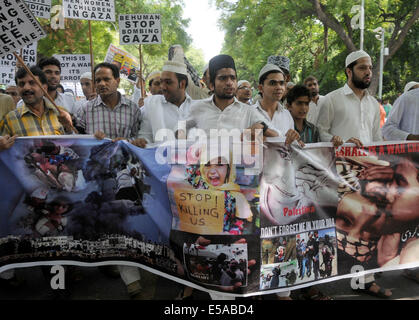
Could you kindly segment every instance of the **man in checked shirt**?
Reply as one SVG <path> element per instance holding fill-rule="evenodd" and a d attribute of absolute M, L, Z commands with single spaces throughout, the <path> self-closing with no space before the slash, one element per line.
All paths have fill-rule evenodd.
<path fill-rule="evenodd" d="M 97 138 L 101 139 L 106 137 L 115 140 L 127 140 L 135 145 L 141 145 L 142 139 L 137 139 L 138 135 L 141 117 L 141 112 L 139 106 L 122 96 L 117 90 L 120 82 L 119 68 L 112 64 L 104 62 L 96 65 L 94 69 L 95 79 L 95 87 L 98 95 L 95 99 L 91 100 L 82 108 L 78 112 L 76 118 L 76 127 L 81 133 L 94 134 Z"/>
<path fill-rule="evenodd" d="M 127 140 L 131 143 L 138 146 L 145 147 L 146 140 L 137 138 L 140 127 L 141 115 L 140 107 L 135 103 L 125 98 L 117 91 L 120 81 L 119 68 L 115 65 L 104 62 L 95 66 L 94 71 L 94 83 L 98 96 L 94 99 L 87 102 L 78 112 L 76 118 L 76 127 L 81 133 L 92 134 L 98 139 L 102 139 L 106 137 L 115 140 Z M 141 299 L 140 273 L 138 268 L 130 266 L 118 266 L 122 280 L 126 284 L 128 293 L 132 299 Z"/>

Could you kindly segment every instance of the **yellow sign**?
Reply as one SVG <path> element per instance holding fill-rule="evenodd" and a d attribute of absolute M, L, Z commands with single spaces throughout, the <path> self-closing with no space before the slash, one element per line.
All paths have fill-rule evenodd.
<path fill-rule="evenodd" d="M 224 191 L 184 189 L 177 189 L 174 193 L 175 200 L 180 221 L 179 230 L 197 234 L 218 234 L 223 232 L 223 223 L 225 208 L 224 195 Z"/>

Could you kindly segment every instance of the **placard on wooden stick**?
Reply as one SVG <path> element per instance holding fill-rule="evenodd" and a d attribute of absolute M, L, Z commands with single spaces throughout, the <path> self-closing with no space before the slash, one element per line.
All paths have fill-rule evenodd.
<path fill-rule="evenodd" d="M 30 44 L 39 40 L 47 35 L 35 17 L 29 9 L 23 0 L 2 0 L 0 7 L 0 57 L 6 56 L 7 54 L 16 52 Z"/>
<path fill-rule="evenodd" d="M 121 45 L 136 44 L 161 44 L 161 31 L 160 14 L 128 14 L 126 15 L 119 15 L 119 21 L 120 43 Z"/>
<path fill-rule="evenodd" d="M 115 22 L 115 9 L 114 0 L 62 0 L 64 16 L 66 18 L 85 20 L 108 21 Z"/>

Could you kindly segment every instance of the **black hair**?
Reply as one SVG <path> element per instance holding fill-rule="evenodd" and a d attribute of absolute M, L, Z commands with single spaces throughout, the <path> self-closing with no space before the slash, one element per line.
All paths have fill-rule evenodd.
<path fill-rule="evenodd" d="M 59 61 L 59 60 L 54 57 L 49 57 L 51 58 L 43 58 L 39 61 L 37 65 L 41 70 L 46 66 L 50 65 L 54 65 L 58 67 L 61 74 L 61 65 Z"/>
<path fill-rule="evenodd" d="M 39 80 L 40 80 L 41 84 L 47 84 L 47 79 L 44 72 L 42 71 L 40 67 L 36 66 L 32 66 L 31 68 L 30 66 L 30 70 L 34 76 L 38 76 Z M 21 67 L 20 67 L 16 73 L 15 76 L 15 81 L 16 85 L 18 83 L 18 79 L 21 79 L 25 77 L 28 73 L 25 68 Z"/>
<path fill-rule="evenodd" d="M 357 60 L 348 65 L 345 69 L 345 74 L 347 79 L 348 79 L 348 75 L 346 71 L 346 68 L 352 69 L 351 70 L 353 73 L 353 69 L 357 62 Z"/>
<path fill-rule="evenodd" d="M 318 84 L 318 79 L 315 77 L 311 75 L 307 77 L 306 77 L 303 82 L 305 86 L 307 82 L 312 81 L 316 81 Z"/>
<path fill-rule="evenodd" d="M 288 104 L 289 105 L 290 105 L 296 100 L 300 97 L 304 97 L 307 96 L 310 100 L 311 95 L 310 94 L 310 90 L 304 85 L 296 85 L 291 89 L 289 90 L 286 96 L 286 100 Z"/>
<path fill-rule="evenodd" d="M 263 85 L 264 82 L 267 78 L 269 74 L 276 73 L 280 73 L 284 75 L 284 80 L 285 78 L 285 74 L 282 72 L 278 70 L 272 70 L 268 72 L 267 72 L 261 76 L 260 81 L 259 79 L 259 84 L 262 85 Z"/>
<path fill-rule="evenodd" d="M 181 81 L 184 80 L 185 80 L 186 84 L 185 82 L 185 89 L 187 88 L 188 84 L 188 78 L 187 76 L 183 74 L 175 73 L 177 80 L 178 78 L 179 85 Z"/>
<path fill-rule="evenodd" d="M 96 70 L 102 67 L 106 68 L 111 69 L 113 76 L 116 79 L 120 78 L 120 74 L 119 70 L 117 66 L 113 64 L 105 62 L 102 62 L 94 67 L 94 73 L 96 73 Z"/>

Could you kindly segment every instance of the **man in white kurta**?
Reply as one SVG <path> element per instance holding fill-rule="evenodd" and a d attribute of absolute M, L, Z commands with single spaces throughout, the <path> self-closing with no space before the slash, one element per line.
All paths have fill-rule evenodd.
<path fill-rule="evenodd" d="M 359 145 L 378 141 L 382 141 L 380 125 L 380 116 L 379 105 L 376 99 L 367 90 L 371 82 L 372 70 L 372 65 L 370 56 L 365 52 L 360 50 L 352 53 L 346 59 L 346 65 L 347 83 L 342 87 L 326 95 L 319 105 L 320 110 L 317 122 L 317 127 L 319 128 L 321 141 L 328 142 L 332 140 L 333 136 L 338 136 L 343 139 L 343 142 L 351 142 Z"/>
<path fill-rule="evenodd" d="M 153 95 L 144 100 L 144 105 L 142 109 L 142 119 L 140 127 L 139 137 L 145 140 L 147 144 L 158 142 L 162 142 L 168 139 L 175 138 L 173 130 L 177 127 L 179 120 L 187 118 L 193 101 L 186 92 L 188 82 L 186 65 L 182 62 L 174 60 L 172 61 L 167 61 L 163 67 L 160 78 L 163 95 Z"/>
<path fill-rule="evenodd" d="M 383 135 L 386 140 L 394 141 L 407 140 L 419 140 L 419 86 L 418 88 L 409 90 L 401 95 L 396 101 L 390 112 L 386 122 L 382 128 Z"/>

